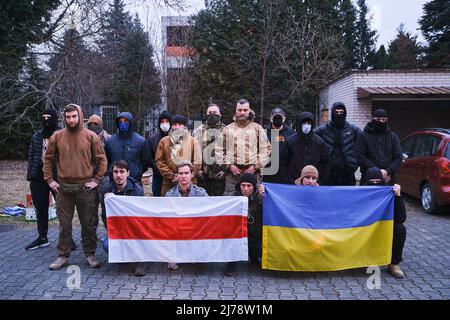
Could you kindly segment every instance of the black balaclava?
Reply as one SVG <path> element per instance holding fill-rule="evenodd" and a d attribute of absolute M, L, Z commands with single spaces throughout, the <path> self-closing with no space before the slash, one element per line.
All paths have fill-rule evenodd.
<path fill-rule="evenodd" d="M 387 127 L 387 121 L 383 123 L 383 122 L 376 121 L 374 118 L 372 121 L 372 125 L 376 132 L 381 132 L 386 131 Z M 387 118 L 388 117 L 387 112 L 383 109 L 377 109 L 373 114 L 372 118 L 379 117 L 377 118 L 383 117 Z"/>
<path fill-rule="evenodd" d="M 337 127 L 338 128 L 342 128 L 344 127 L 346 122 L 346 118 L 347 112 L 345 104 L 341 102 L 337 102 L 333 104 L 332 108 L 332 112 L 331 117 L 333 125 Z M 344 114 L 340 115 L 336 115 L 335 112 L 336 109 L 342 109 L 344 110 Z"/>
<path fill-rule="evenodd" d="M 43 111 L 42 118 L 43 135 L 45 139 L 47 139 L 57 130 L 58 124 L 58 115 L 57 113 L 54 109 L 48 108 Z M 44 119 L 43 115 L 50 115 L 51 117 L 47 120 Z"/>
<path fill-rule="evenodd" d="M 252 184 L 254 189 L 253 192 L 254 194 L 257 190 L 257 180 L 255 175 L 249 173 L 245 173 L 241 175 L 238 183 L 236 184 L 235 189 L 240 193 L 241 193 L 240 184 L 244 182 Z"/>
<path fill-rule="evenodd" d="M 371 167 L 366 171 L 366 175 L 365 177 L 366 181 L 365 184 L 368 185 L 385 185 L 385 182 L 380 168 L 376 167 Z M 377 184 L 369 183 L 369 179 L 370 181 L 372 179 L 380 179 L 381 182 Z"/>

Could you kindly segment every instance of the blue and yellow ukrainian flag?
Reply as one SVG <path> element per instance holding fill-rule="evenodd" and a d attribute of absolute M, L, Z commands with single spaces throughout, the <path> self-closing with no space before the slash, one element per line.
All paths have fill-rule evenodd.
<path fill-rule="evenodd" d="M 263 211 L 263 250 L 262 265 L 263 269 L 290 271 L 331 271 L 371 266 L 377 266 L 389 264 L 391 260 L 393 232 L 393 221 L 394 193 L 391 187 L 315 187 L 272 184 L 266 183 Z"/>

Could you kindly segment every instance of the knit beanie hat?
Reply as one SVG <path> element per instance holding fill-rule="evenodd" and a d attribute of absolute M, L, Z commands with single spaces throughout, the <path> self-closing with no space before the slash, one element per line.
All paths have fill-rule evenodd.
<path fill-rule="evenodd" d="M 307 165 L 302 169 L 300 178 L 298 180 L 300 181 L 298 181 L 301 185 L 302 180 L 307 176 L 312 176 L 316 178 L 317 179 L 319 178 L 319 174 L 317 169 L 313 166 L 311 165 Z"/>
<path fill-rule="evenodd" d="M 187 126 L 187 118 L 182 115 L 178 115 L 178 114 L 172 117 L 172 125 L 176 123 L 180 124 L 184 124 L 182 125 Z"/>
<path fill-rule="evenodd" d="M 255 192 L 257 190 L 256 186 L 257 184 L 257 180 L 255 175 L 249 173 L 245 173 L 241 175 L 239 181 L 236 185 L 235 189 L 240 192 L 240 186 L 242 182 L 251 183 L 253 186 Z"/>

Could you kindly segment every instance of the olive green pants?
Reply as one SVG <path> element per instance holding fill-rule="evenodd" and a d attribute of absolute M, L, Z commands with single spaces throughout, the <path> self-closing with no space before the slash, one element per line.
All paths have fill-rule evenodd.
<path fill-rule="evenodd" d="M 84 184 L 73 184 L 61 183 L 59 192 L 56 199 L 57 211 L 57 216 L 60 224 L 59 231 L 59 238 L 57 248 L 58 256 L 69 257 L 71 250 L 72 228 L 72 222 L 74 215 L 75 207 L 77 211 L 81 226 L 81 243 L 86 256 L 94 255 L 96 250 L 97 242 L 96 228 L 92 223 L 92 215 L 95 196 L 97 192 L 97 188 L 91 189 L 87 188 Z"/>

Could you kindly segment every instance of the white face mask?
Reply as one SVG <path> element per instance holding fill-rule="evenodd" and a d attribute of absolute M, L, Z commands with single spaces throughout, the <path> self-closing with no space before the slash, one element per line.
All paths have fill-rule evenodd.
<path fill-rule="evenodd" d="M 170 124 L 160 124 L 160 127 L 163 132 L 168 132 L 170 129 Z"/>
<path fill-rule="evenodd" d="M 309 134 L 312 128 L 312 125 L 310 124 L 302 124 L 302 131 L 305 135 Z"/>

